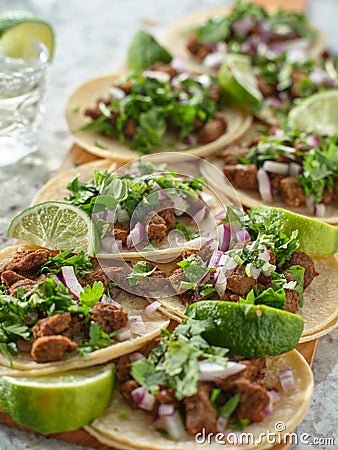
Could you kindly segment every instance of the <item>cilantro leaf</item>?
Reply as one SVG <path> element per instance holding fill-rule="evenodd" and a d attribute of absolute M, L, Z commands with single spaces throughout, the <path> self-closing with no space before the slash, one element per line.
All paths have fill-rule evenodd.
<path fill-rule="evenodd" d="M 93 285 L 91 286 L 89 285 L 85 286 L 83 292 L 81 293 L 80 294 L 79 298 L 80 302 L 90 307 L 94 306 L 101 298 L 105 290 L 103 283 L 100 281 L 94 281 Z"/>
<path fill-rule="evenodd" d="M 82 251 L 74 255 L 71 250 L 60 253 L 55 256 L 50 258 L 46 263 L 41 266 L 40 273 L 47 272 L 50 274 L 55 274 L 59 272 L 63 266 L 73 266 L 75 273 L 81 276 L 85 276 L 88 270 L 92 268 L 93 264 L 89 256 Z"/>
<path fill-rule="evenodd" d="M 112 341 L 112 337 L 118 332 L 114 330 L 112 333 L 108 334 L 103 331 L 98 323 L 94 321 L 91 321 L 89 331 L 89 340 L 85 342 L 80 346 L 78 347 L 78 351 L 81 356 L 83 356 L 98 349 L 107 347 L 107 346 L 111 345 Z"/>
<path fill-rule="evenodd" d="M 146 261 L 138 261 L 137 263 L 132 266 L 132 270 L 127 275 L 127 279 L 130 286 L 136 286 L 138 280 L 152 275 L 152 274 L 156 269 L 156 265 L 155 267 L 151 267 L 151 265 Z"/>
<path fill-rule="evenodd" d="M 236 394 L 227 401 L 221 408 L 219 412 L 219 415 L 228 419 L 235 410 L 240 400 L 240 394 Z"/>

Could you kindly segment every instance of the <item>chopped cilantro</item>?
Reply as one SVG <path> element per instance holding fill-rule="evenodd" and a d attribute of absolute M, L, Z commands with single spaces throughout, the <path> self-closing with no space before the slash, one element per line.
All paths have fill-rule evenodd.
<path fill-rule="evenodd" d="M 73 266 L 75 273 L 81 276 L 85 276 L 88 270 L 92 268 L 93 264 L 89 256 L 82 251 L 74 255 L 71 250 L 60 253 L 55 256 L 50 258 L 46 263 L 41 266 L 40 273 L 47 272 L 50 274 L 55 274 L 59 272 L 63 266 Z"/>
<path fill-rule="evenodd" d="M 228 419 L 235 410 L 240 400 L 240 394 L 237 394 L 232 397 L 220 408 L 219 415 Z"/>
<path fill-rule="evenodd" d="M 185 239 L 189 241 L 196 238 L 200 236 L 200 233 L 197 231 L 190 228 L 182 223 L 176 222 L 175 224 L 175 228 L 183 233 Z"/>
<path fill-rule="evenodd" d="M 138 280 L 152 275 L 152 273 L 156 270 L 156 266 L 152 267 L 147 261 L 139 261 L 131 267 L 133 268 L 129 274 L 128 272 L 127 279 L 130 286 L 136 286 Z"/>
<path fill-rule="evenodd" d="M 89 340 L 85 342 L 77 349 L 80 355 L 83 356 L 93 351 L 109 346 L 112 342 L 112 338 L 118 331 L 113 331 L 112 333 L 108 334 L 103 331 L 100 326 L 97 322 L 91 321 L 89 331 Z"/>
<path fill-rule="evenodd" d="M 182 268 L 185 275 L 189 282 L 196 283 L 202 280 L 207 274 L 210 270 L 208 268 L 206 264 L 200 257 L 195 255 L 196 254 L 192 254 L 180 262 L 177 263 L 178 266 Z"/>
<path fill-rule="evenodd" d="M 80 302 L 90 307 L 94 306 L 101 298 L 105 290 L 105 289 L 102 282 L 100 281 L 94 281 L 93 285 L 91 286 L 89 285 L 85 286 L 83 292 L 81 293 L 79 298 Z"/>

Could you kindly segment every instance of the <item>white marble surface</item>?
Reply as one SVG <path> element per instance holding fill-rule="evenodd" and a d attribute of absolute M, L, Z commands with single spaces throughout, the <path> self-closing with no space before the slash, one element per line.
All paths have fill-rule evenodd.
<path fill-rule="evenodd" d="M 160 36 L 166 26 L 188 13 L 194 11 L 231 3 L 231 1 L 211 0 L 71 0 L 64 1 L 49 0 L 0 0 L 0 11 L 14 8 L 29 9 L 52 23 L 56 29 L 57 43 L 55 59 L 50 69 L 47 90 L 46 112 L 41 133 L 41 149 L 39 153 L 31 156 L 15 167 L 0 170 L 0 248 L 7 245 L 6 232 L 10 219 L 20 210 L 28 206 L 38 188 L 49 178 L 60 163 L 70 146 L 72 141 L 68 133 L 64 117 L 65 100 L 77 86 L 88 79 L 113 72 L 118 69 L 122 62 L 129 42 L 134 33 L 141 27 L 146 27 L 154 33 Z M 338 393 L 337 385 L 338 371 L 337 353 L 338 343 L 338 330 L 320 340 L 314 364 L 315 389 L 310 409 L 298 431 L 299 436 L 303 433 L 310 434 L 309 443 L 315 438 L 335 438 L 335 445 L 320 444 L 316 445 L 298 443 L 294 448 L 305 450 L 332 450 L 338 447 L 337 427 Z M 79 450 L 85 448 L 76 445 L 64 444 L 59 441 L 29 434 L 0 425 L 0 450 L 26 449 L 49 450 Z M 336 22 L 338 15 L 338 2 L 334 0 L 309 0 L 308 12 L 314 23 L 323 28 L 327 33 L 329 45 L 338 52 L 338 28 Z"/>

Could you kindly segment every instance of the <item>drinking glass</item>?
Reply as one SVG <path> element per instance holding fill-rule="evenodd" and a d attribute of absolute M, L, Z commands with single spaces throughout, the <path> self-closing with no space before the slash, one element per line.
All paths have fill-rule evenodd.
<path fill-rule="evenodd" d="M 48 68 L 49 54 L 47 48 L 39 40 L 32 40 L 27 47 L 28 49 L 23 59 L 7 57 L 0 53 L 0 166 L 7 166 L 15 163 L 27 155 L 37 150 L 39 145 L 39 131 L 42 115 L 44 110 L 43 101 L 45 86 L 46 73 Z"/>

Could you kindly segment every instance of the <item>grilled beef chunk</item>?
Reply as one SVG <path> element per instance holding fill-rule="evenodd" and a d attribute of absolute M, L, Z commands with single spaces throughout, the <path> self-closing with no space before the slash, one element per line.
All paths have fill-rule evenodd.
<path fill-rule="evenodd" d="M 27 276 L 30 272 L 35 271 L 48 261 L 50 257 L 55 256 L 58 252 L 46 250 L 47 249 L 39 249 L 34 251 L 27 251 L 19 252 L 11 258 L 9 262 L 2 267 L 1 272 L 9 270 L 19 273 L 21 275 Z"/>
<path fill-rule="evenodd" d="M 34 338 L 36 339 L 43 336 L 58 335 L 64 334 L 66 332 L 70 330 L 72 320 L 70 312 L 63 312 L 65 313 L 60 313 L 53 316 L 48 317 L 41 319 L 33 326 L 32 330 Z"/>
<path fill-rule="evenodd" d="M 151 66 L 150 70 L 163 72 L 168 74 L 170 76 L 170 80 L 171 79 L 178 75 L 178 74 L 177 70 L 173 68 L 170 64 L 162 63 L 164 62 L 157 62 L 157 63 L 152 66 Z"/>
<path fill-rule="evenodd" d="M 198 389 L 197 393 L 184 399 L 184 404 L 186 416 L 186 428 L 190 434 L 195 435 L 204 429 L 207 434 L 217 431 L 217 413 L 210 400 L 210 396 L 212 388 L 212 384 L 204 382 L 198 382 Z"/>
<path fill-rule="evenodd" d="M 146 215 L 145 220 L 145 229 L 148 236 L 149 241 L 154 241 L 156 244 L 162 241 L 166 238 L 168 231 L 165 219 L 155 212 L 153 211 Z"/>
<path fill-rule="evenodd" d="M 119 308 L 112 304 L 106 303 L 97 302 L 92 309 L 90 315 L 90 319 L 98 323 L 103 331 L 108 334 L 115 330 L 117 330 L 126 326 L 128 319 L 128 314 L 120 308 Z"/>
<path fill-rule="evenodd" d="M 60 335 L 53 335 L 51 336 L 43 336 L 36 339 L 33 343 L 31 351 L 31 356 L 33 360 L 39 363 L 49 362 L 62 360 L 65 353 L 68 352 L 72 352 L 76 350 L 77 344 L 73 342 L 68 338 L 64 336 Z"/>
<path fill-rule="evenodd" d="M 156 394 L 156 400 L 157 400 L 159 404 L 173 404 L 176 406 L 178 406 L 178 402 L 175 396 L 175 391 L 172 389 L 164 387 Z"/>
<path fill-rule="evenodd" d="M 239 157 L 245 157 L 249 151 L 248 147 L 229 146 L 224 149 L 221 153 L 221 157 L 224 164 L 226 166 L 231 165 L 229 166 L 237 165 L 239 162 Z"/>
<path fill-rule="evenodd" d="M 206 144 L 214 141 L 224 134 L 227 128 L 227 123 L 223 114 L 217 114 L 215 118 L 205 123 L 198 133 L 198 142 L 201 144 Z"/>
<path fill-rule="evenodd" d="M 223 167 L 223 173 L 236 188 L 246 190 L 246 189 L 253 190 L 258 190 L 257 177 L 257 168 L 255 164 L 249 164 L 245 165 L 237 164 L 235 165 L 228 165 Z"/>
<path fill-rule="evenodd" d="M 275 92 L 276 86 L 274 85 L 272 85 L 266 82 L 265 79 L 259 76 L 257 78 L 258 87 L 262 94 L 264 98 L 272 96 Z"/>
<path fill-rule="evenodd" d="M 283 178 L 280 182 L 280 194 L 282 198 L 286 205 L 290 206 L 294 206 L 298 207 L 305 204 L 306 198 L 305 192 L 303 188 L 299 182 L 295 177 L 290 176 Z"/>
<path fill-rule="evenodd" d="M 29 291 L 35 287 L 38 284 L 44 281 L 46 277 L 47 276 L 44 275 L 40 276 L 37 280 L 32 280 L 29 278 L 25 278 L 18 281 L 11 285 L 8 291 L 11 296 L 16 296 L 19 288 L 23 288 L 23 289 L 25 293 Z"/>
<path fill-rule="evenodd" d="M 1 282 L 7 286 L 8 287 L 9 287 L 16 283 L 20 281 L 25 280 L 25 277 L 20 275 L 15 272 L 11 270 L 5 270 L 1 275 Z"/>
<path fill-rule="evenodd" d="M 312 281 L 318 274 L 318 273 L 315 269 L 314 263 L 311 257 L 306 253 L 297 249 L 291 256 L 290 260 L 286 262 L 282 268 L 282 272 L 288 269 L 294 265 L 299 265 L 305 268 L 304 279 L 304 290 L 310 285 Z"/>
<path fill-rule="evenodd" d="M 236 267 L 232 273 L 227 279 L 227 289 L 241 296 L 245 296 L 253 288 L 257 281 L 251 277 L 248 277 L 245 272 L 245 267 Z"/>
<path fill-rule="evenodd" d="M 130 365 L 131 361 L 128 354 L 117 359 L 115 363 L 115 373 L 117 381 L 121 384 L 125 382 L 130 379 Z"/>
<path fill-rule="evenodd" d="M 173 208 L 167 208 L 158 212 L 158 215 L 164 219 L 167 228 L 167 232 L 168 232 L 175 228 L 175 224 L 176 220 L 174 210 Z"/>
<path fill-rule="evenodd" d="M 131 119 L 127 119 L 126 123 L 124 127 L 124 132 L 127 137 L 132 138 L 137 132 L 137 123 L 135 120 Z"/>
<path fill-rule="evenodd" d="M 182 292 L 181 283 L 183 281 L 187 281 L 184 272 L 182 268 L 178 268 L 173 270 L 169 278 L 170 281 L 176 293 L 180 294 Z"/>
<path fill-rule="evenodd" d="M 244 419 L 248 419 L 251 422 L 261 422 L 264 418 L 264 411 L 267 407 L 270 400 L 266 388 L 257 384 L 253 384 L 249 380 L 241 379 L 229 383 L 228 388 L 226 392 L 233 396 L 240 393 L 240 399 L 233 416 L 240 422 Z"/>
<path fill-rule="evenodd" d="M 155 271 L 149 276 L 142 279 L 140 279 L 136 282 L 136 286 L 146 293 L 150 291 L 159 291 L 170 285 L 166 276 L 165 272 L 160 269 L 161 268 L 156 267 Z"/>
<path fill-rule="evenodd" d="M 115 240 L 121 240 L 123 245 L 126 245 L 127 239 L 130 229 L 130 223 L 131 222 L 128 221 L 124 222 L 116 222 L 112 228 L 111 230 L 113 233 Z"/>
<path fill-rule="evenodd" d="M 120 392 L 122 396 L 127 402 L 129 406 L 133 409 L 138 409 L 138 405 L 137 404 L 131 395 L 131 392 L 139 386 L 137 382 L 133 380 L 129 380 L 125 382 L 120 386 Z"/>

